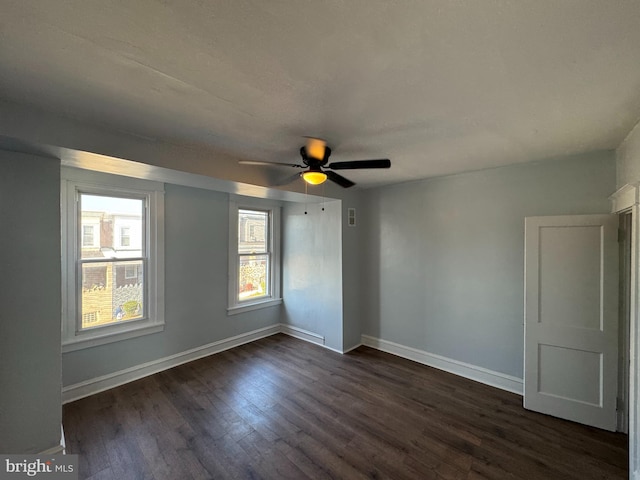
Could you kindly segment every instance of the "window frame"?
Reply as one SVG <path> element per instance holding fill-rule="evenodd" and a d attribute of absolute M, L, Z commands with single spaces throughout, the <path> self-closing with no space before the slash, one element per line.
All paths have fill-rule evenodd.
<path fill-rule="evenodd" d="M 278 203 L 251 199 L 231 198 L 229 202 L 229 268 L 228 272 L 229 282 L 228 305 L 227 314 L 232 315 L 282 304 L 281 291 L 281 229 L 280 225 L 281 219 L 281 207 Z M 239 300 L 239 259 L 241 255 L 238 250 L 238 237 L 239 215 L 240 210 L 268 212 L 268 223 L 267 228 L 268 232 L 267 247 L 270 268 L 269 275 L 268 295 L 244 300 Z"/>
<path fill-rule="evenodd" d="M 67 352 L 123 340 L 164 330 L 164 187 L 162 183 L 66 167 L 62 167 L 61 172 L 62 291 L 62 351 Z M 82 315 L 80 304 L 82 281 L 79 269 L 82 245 L 82 238 L 78 239 L 81 228 L 81 213 L 79 209 L 80 194 L 93 194 L 119 197 L 145 199 L 144 238 L 145 262 L 146 266 L 144 292 L 146 307 L 145 318 L 87 328 L 82 329 Z"/>

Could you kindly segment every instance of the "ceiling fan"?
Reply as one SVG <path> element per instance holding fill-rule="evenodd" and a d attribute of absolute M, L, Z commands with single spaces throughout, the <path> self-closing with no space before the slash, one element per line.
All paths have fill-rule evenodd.
<path fill-rule="evenodd" d="M 305 170 L 290 177 L 279 183 L 279 185 L 283 185 L 292 182 L 301 177 L 309 184 L 314 185 L 319 185 L 323 183 L 328 179 L 345 188 L 348 188 L 355 185 L 355 183 L 332 170 L 360 169 L 383 168 L 390 168 L 391 163 L 389 159 L 377 159 L 348 161 L 328 163 L 328 160 L 331 154 L 331 149 L 327 146 L 325 141 L 317 138 L 307 137 L 306 145 L 300 148 L 300 153 L 303 164 L 294 164 L 274 162 L 248 161 L 240 161 L 241 164 L 256 165 L 271 165 L 286 166 L 305 169 Z"/>

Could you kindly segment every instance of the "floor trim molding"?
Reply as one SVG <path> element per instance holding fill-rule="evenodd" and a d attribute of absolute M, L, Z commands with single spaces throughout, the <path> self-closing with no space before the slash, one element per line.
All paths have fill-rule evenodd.
<path fill-rule="evenodd" d="M 345 354 L 353 350 L 354 350 L 363 345 L 362 343 L 358 343 L 358 344 L 352 346 L 344 350 L 342 353 Z"/>
<path fill-rule="evenodd" d="M 67 386 L 62 388 L 62 402 L 65 404 L 139 379 L 209 355 L 217 353 L 269 336 L 282 332 L 282 324 L 273 325 L 214 342 L 176 354 L 88 380 Z"/>
<path fill-rule="evenodd" d="M 45 450 L 37 454 L 40 455 L 44 455 L 48 456 L 49 455 L 53 455 L 64 454 L 65 452 L 65 446 L 61 444 L 60 444 Z"/>
<path fill-rule="evenodd" d="M 318 345 L 338 353 L 343 354 L 360 346 L 356 345 L 343 352 L 326 346 L 324 336 L 295 326 L 279 323 L 214 342 L 192 349 L 112 373 L 67 386 L 62 389 L 62 399 L 64 404 L 137 380 L 185 363 L 233 348 L 274 334 L 281 333 Z M 522 379 L 497 372 L 378 338 L 363 335 L 361 344 L 405 358 L 510 392 L 522 395 L 523 389 Z M 62 453 L 64 446 L 60 445 L 47 450 L 44 454 Z"/>
<path fill-rule="evenodd" d="M 473 380 L 497 388 L 521 395 L 523 395 L 523 383 L 522 379 L 474 365 L 431 353 L 378 338 L 366 335 L 362 335 L 362 344 L 378 350 L 393 354 L 407 359 Z"/>
<path fill-rule="evenodd" d="M 309 342 L 339 353 L 344 353 L 326 346 L 324 336 L 295 326 L 279 323 L 273 325 L 224 339 L 169 356 L 81 382 L 67 386 L 62 388 L 62 403 L 64 404 L 146 377 L 191 361 L 230 349 L 274 334 L 282 333 Z"/>
<path fill-rule="evenodd" d="M 296 338 L 310 342 L 321 346 L 325 346 L 325 337 L 321 335 L 298 327 L 286 324 L 280 324 L 280 332 Z"/>

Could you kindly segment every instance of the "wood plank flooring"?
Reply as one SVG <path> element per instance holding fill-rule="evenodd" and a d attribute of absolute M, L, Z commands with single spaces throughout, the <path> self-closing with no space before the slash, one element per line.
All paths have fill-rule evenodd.
<path fill-rule="evenodd" d="M 523 410 L 521 397 L 365 347 L 342 355 L 284 335 L 276 335 L 202 359 L 72 403 L 64 406 L 63 415 L 68 453 L 80 454 L 80 479 L 114 479 L 296 479 L 469 479 L 627 479 L 627 437 Z"/>

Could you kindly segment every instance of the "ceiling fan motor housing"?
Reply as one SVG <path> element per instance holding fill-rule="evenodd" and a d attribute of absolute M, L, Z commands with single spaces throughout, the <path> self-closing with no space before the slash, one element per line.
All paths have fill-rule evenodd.
<path fill-rule="evenodd" d="M 313 169 L 321 167 L 326 165 L 331 154 L 331 149 L 327 146 L 324 150 L 324 155 L 322 159 L 318 159 L 310 156 L 307 153 L 306 147 L 302 146 L 300 149 L 300 154 L 303 160 L 303 163 Z"/>

